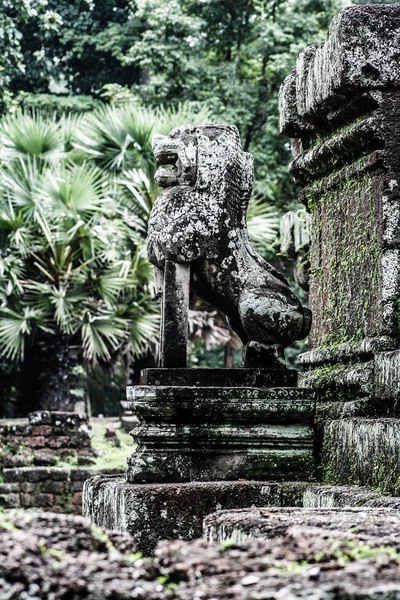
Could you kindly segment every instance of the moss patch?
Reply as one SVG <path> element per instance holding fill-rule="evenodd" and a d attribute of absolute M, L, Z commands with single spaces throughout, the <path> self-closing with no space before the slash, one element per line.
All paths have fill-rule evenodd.
<path fill-rule="evenodd" d="M 335 175 L 337 183 L 331 188 L 327 179 L 318 182 L 309 190 L 308 201 L 313 213 L 313 227 L 312 236 L 314 241 L 311 256 L 311 285 L 310 302 L 314 317 L 312 335 L 314 345 L 334 345 L 352 341 L 362 340 L 367 335 L 371 337 L 380 333 L 381 323 L 380 288 L 381 284 L 379 268 L 381 256 L 381 246 L 377 233 L 380 215 L 379 201 L 380 191 L 374 188 L 374 180 L 368 172 L 350 176 L 345 172 Z"/>

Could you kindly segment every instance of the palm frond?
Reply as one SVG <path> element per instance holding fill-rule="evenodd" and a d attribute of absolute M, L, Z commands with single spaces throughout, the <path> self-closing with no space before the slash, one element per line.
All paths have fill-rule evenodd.
<path fill-rule="evenodd" d="M 277 236 L 280 221 L 278 212 L 261 198 L 253 197 L 250 201 L 247 214 L 247 225 L 250 239 L 256 250 L 262 255 L 271 250 L 271 247 Z"/>
<path fill-rule="evenodd" d="M 116 107 L 108 106 L 96 111 L 82 122 L 82 128 L 77 134 L 73 142 L 73 146 L 81 151 L 94 161 L 97 165 L 110 171 L 115 172 L 132 165 L 132 154 L 135 154 L 132 143 L 133 141 L 126 129 L 126 126 L 122 120 L 120 112 Z"/>
<path fill-rule="evenodd" d="M 43 116 L 39 111 L 29 113 L 25 113 L 21 111 L 8 116 L 1 121 L 0 140 L 2 146 L 1 153 L 3 160 L 8 161 L 18 158 L 26 160 L 30 157 L 51 162 L 57 161 L 65 155 L 64 138 L 61 132 L 61 127 L 55 117 L 51 118 Z"/>
<path fill-rule="evenodd" d="M 88 307 L 83 316 L 83 322 L 80 327 L 82 339 L 84 357 L 91 362 L 95 362 L 101 359 L 110 359 L 110 352 L 116 351 L 126 337 L 126 332 L 124 320 L 116 316 L 113 312 L 103 308 L 94 311 Z"/>
<path fill-rule="evenodd" d="M 6 308 L 0 309 L 0 354 L 13 360 L 21 359 L 24 354 L 27 339 L 33 335 L 35 329 L 40 328 L 48 331 L 49 329 L 45 324 L 46 317 L 45 313 L 39 310 L 28 307 L 23 307 L 20 312 Z"/>

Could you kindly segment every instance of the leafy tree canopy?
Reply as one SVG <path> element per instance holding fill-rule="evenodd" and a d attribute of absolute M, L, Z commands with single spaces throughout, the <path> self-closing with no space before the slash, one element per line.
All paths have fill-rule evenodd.
<path fill-rule="evenodd" d="M 137 0 L 137 14 L 142 23 L 138 38 L 120 60 L 125 64 L 134 65 L 141 69 L 141 80 L 132 87 L 133 93 L 150 105 L 187 100 L 205 102 L 219 121 L 237 124 L 240 130 L 245 150 L 253 151 L 255 159 L 257 191 L 283 209 L 295 201 L 296 194 L 287 172 L 287 165 L 290 159 L 290 145 L 278 134 L 278 91 L 284 78 L 294 66 L 296 54 L 308 44 L 322 41 L 331 17 L 344 6 L 343 0 L 210 0 L 203 2 L 191 0 Z"/>

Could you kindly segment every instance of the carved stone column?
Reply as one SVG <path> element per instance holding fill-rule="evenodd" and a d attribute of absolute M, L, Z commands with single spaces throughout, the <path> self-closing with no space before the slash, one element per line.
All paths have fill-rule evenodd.
<path fill-rule="evenodd" d="M 298 57 L 296 69 L 283 83 L 280 98 L 281 133 L 301 141 L 300 151 L 289 169 L 301 189 L 300 198 L 312 215 L 311 270 L 309 300 L 313 315 L 313 323 L 309 337 L 310 350 L 298 359 L 306 371 L 301 380 L 301 385 L 314 387 L 320 396 L 316 420 L 325 424 L 323 459 L 326 479 L 333 478 L 337 481 L 366 484 L 392 489 L 397 476 L 399 452 L 394 429 L 400 437 L 397 406 L 400 392 L 399 300 L 400 296 L 400 74 L 400 5 L 365 5 L 346 8 L 333 20 L 325 44 L 307 47 Z M 382 429 L 392 432 L 382 448 Z M 370 419 L 379 416 L 386 417 L 379 422 Z"/>

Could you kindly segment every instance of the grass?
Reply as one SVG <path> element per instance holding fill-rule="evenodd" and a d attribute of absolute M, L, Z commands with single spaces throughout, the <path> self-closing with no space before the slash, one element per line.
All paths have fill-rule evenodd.
<path fill-rule="evenodd" d="M 135 446 L 133 442 L 132 436 L 120 427 L 116 427 L 117 436 L 121 443 L 121 447 L 115 447 L 113 443 L 104 437 L 107 427 L 110 427 L 110 421 L 103 421 L 97 420 L 92 422 L 92 426 L 94 431 L 94 435 L 91 441 L 93 447 L 98 454 L 96 461 L 91 467 L 97 469 L 126 469 L 126 459 L 131 455 L 134 450 Z M 117 420 L 114 422 L 119 425 Z"/>
<path fill-rule="evenodd" d="M 121 427 L 118 418 L 113 419 L 92 419 L 90 424 L 94 432 L 94 436 L 91 439 L 92 448 L 96 451 L 97 455 L 93 464 L 87 465 L 78 465 L 76 455 L 67 460 L 61 460 L 57 463 L 57 467 L 67 468 L 74 467 L 88 468 L 98 470 L 108 469 L 113 470 L 125 470 L 127 458 L 132 454 L 135 448 L 132 437 Z M 105 431 L 113 426 L 121 443 L 120 447 L 116 447 L 112 441 L 104 437 Z"/>

